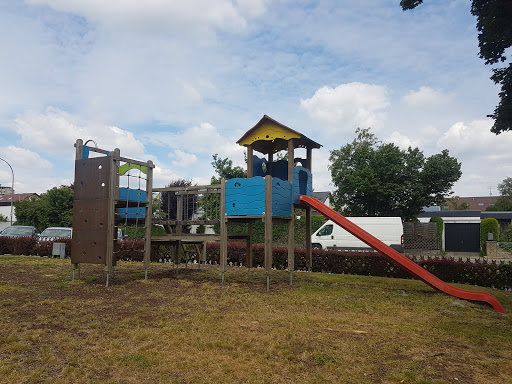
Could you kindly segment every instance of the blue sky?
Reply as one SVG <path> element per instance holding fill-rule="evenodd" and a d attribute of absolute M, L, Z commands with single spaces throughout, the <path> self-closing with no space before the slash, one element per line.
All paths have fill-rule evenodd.
<path fill-rule="evenodd" d="M 380 140 L 404 147 L 417 145 L 427 157 L 446 149 L 462 163 L 463 176 L 453 189 L 457 196 L 497 195 L 497 184 L 512 173 L 512 133 L 490 134 L 491 120 L 487 118 L 497 104 L 499 88 L 489 80 L 491 69 L 478 58 L 477 33 L 468 0 L 430 0 L 413 11 L 402 12 L 398 0 L 332 1 L 253 0 L 186 1 L 162 0 L 17 0 L 0 2 L 0 155 L 14 167 L 16 192 L 43 192 L 50 188 L 71 182 L 74 177 L 74 143 L 77 138 L 92 139 L 103 149 L 120 148 L 122 155 L 156 163 L 154 186 L 162 186 L 180 177 L 202 184 L 210 183 L 212 154 L 230 158 L 238 165 L 244 165 L 243 149 L 235 142 L 265 114 L 323 144 L 323 148 L 313 152 L 314 190 L 331 190 L 328 162 L 329 152 L 353 140 L 356 127 L 369 128 Z M 10 169 L 0 166 L 0 185 L 11 185 Z"/>

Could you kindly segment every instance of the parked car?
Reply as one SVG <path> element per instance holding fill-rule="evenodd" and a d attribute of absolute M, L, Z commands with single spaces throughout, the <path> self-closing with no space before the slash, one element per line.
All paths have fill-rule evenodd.
<path fill-rule="evenodd" d="M 9 237 L 33 237 L 37 235 L 37 232 L 35 227 L 31 226 L 9 226 L 0 232 L 0 236 Z"/>
<path fill-rule="evenodd" d="M 39 236 L 39 240 L 44 241 L 53 241 L 57 239 L 61 239 L 72 238 L 72 228 L 68 227 L 47 227 Z"/>
<path fill-rule="evenodd" d="M 347 219 L 394 249 L 402 253 L 404 252 L 403 245 L 403 225 L 400 217 L 347 217 Z M 371 249 L 367 245 L 333 222 L 329 220 L 312 235 L 311 239 L 313 248 L 327 250 L 358 250 Z"/>

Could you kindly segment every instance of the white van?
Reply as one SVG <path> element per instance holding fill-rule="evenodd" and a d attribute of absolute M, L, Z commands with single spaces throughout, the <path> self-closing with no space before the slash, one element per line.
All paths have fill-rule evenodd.
<path fill-rule="evenodd" d="M 386 244 L 399 252 L 403 253 L 403 225 L 400 217 L 347 217 L 347 219 Z M 361 241 L 330 220 L 329 220 L 312 235 L 311 239 L 313 248 L 327 250 L 365 250 L 372 249 L 367 244 Z"/>

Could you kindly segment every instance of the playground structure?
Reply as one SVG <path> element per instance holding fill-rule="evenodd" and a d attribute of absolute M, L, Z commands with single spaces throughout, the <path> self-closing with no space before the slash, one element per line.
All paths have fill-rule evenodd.
<path fill-rule="evenodd" d="M 311 229 L 311 212 L 313 208 L 403 268 L 435 289 L 463 299 L 486 302 L 498 312 L 505 312 L 498 300 L 488 293 L 463 290 L 445 283 L 312 197 L 312 177 L 311 170 L 312 150 L 322 146 L 302 134 L 264 115 L 259 122 L 236 142 L 247 149 L 247 178 L 234 178 L 216 185 L 157 188 L 152 187 L 153 162 L 143 162 L 122 157 L 118 148 L 111 152 L 102 149 L 85 146 L 80 138 L 76 143 L 75 180 L 75 198 L 73 216 L 73 235 L 71 261 L 73 265 L 73 278 L 81 263 L 101 264 L 105 266 L 108 286 L 109 276 L 117 262 L 123 231 L 130 229 L 142 235 L 144 249 L 132 251 L 142 253 L 146 279 L 151 257 L 151 246 L 169 246 L 173 248 L 174 260 L 177 267 L 181 250 L 186 246 L 194 246 L 199 264 L 206 261 L 206 242 L 220 241 L 220 269 L 223 285 L 227 264 L 227 245 L 229 239 L 246 240 L 246 265 L 250 273 L 252 263 L 252 227 L 255 221 L 263 221 L 265 230 L 264 265 L 269 290 L 272 265 L 272 222 L 283 222 L 288 224 L 288 268 L 292 285 L 294 266 L 294 211 L 298 206 L 306 212 L 306 268 L 311 271 L 312 264 Z M 165 196 L 167 211 L 157 219 L 152 218 L 152 192 Z M 227 226 L 234 223 L 246 223 L 246 234 L 228 235 Z M 219 233 L 191 233 L 191 226 L 220 226 Z M 152 224 L 163 225 L 165 235 L 151 235 Z M 306 149 L 306 158 L 295 157 L 296 148 Z M 286 150 L 286 156 L 274 160 L 274 154 Z M 260 158 L 253 153 L 258 152 L 267 157 Z M 91 152 L 100 156 L 91 158 Z M 171 212 L 171 203 L 176 205 Z"/>

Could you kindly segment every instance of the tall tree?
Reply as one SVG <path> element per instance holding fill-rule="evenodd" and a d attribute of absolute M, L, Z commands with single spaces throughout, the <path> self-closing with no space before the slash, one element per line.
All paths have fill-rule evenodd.
<path fill-rule="evenodd" d="M 357 128 L 355 141 L 330 152 L 330 169 L 333 183 L 336 188 L 333 194 L 333 202 L 335 209 L 349 216 L 399 216 L 406 220 L 416 217 L 423 207 L 434 204 L 441 204 L 450 193 L 452 186 L 461 177 L 460 164 L 445 150 L 426 159 L 419 149 L 410 147 L 404 151 L 392 143 L 382 143 L 367 129 Z"/>
<path fill-rule="evenodd" d="M 22 225 L 30 225 L 36 227 L 39 232 L 50 226 L 68 227 L 72 227 L 73 200 L 74 192 L 70 187 L 62 186 L 59 188 L 55 187 L 49 190 L 45 193 L 41 194 L 40 199 L 28 199 L 15 202 L 15 209 L 17 224 Z"/>
<path fill-rule="evenodd" d="M 480 51 L 478 56 L 485 60 L 485 64 L 491 65 L 506 61 L 505 51 L 512 46 L 512 1 L 508 0 L 472 0 L 471 12 L 477 19 L 478 38 Z M 507 131 L 512 130 L 512 63 L 509 63 L 508 67 L 495 68 L 491 77 L 495 84 L 501 84 L 501 90 L 499 94 L 500 101 L 493 114 L 487 116 L 494 119 L 494 124 L 490 131 L 497 134 Z M 412 9 L 423 3 L 423 0 L 403 0 L 399 3 L 404 11 Z"/>

